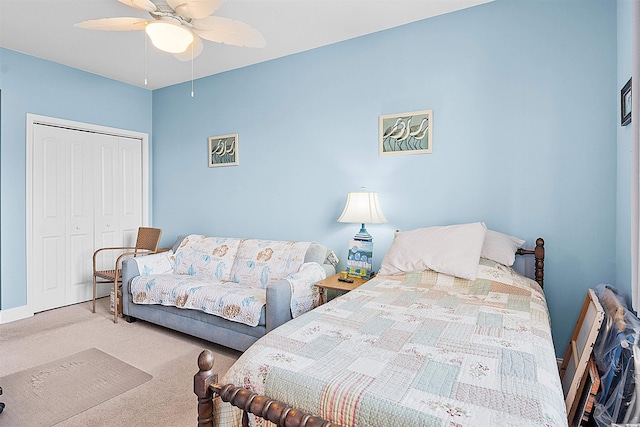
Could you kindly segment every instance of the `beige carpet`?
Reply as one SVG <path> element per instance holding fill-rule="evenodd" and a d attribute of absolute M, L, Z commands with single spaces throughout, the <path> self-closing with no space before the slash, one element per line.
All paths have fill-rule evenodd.
<path fill-rule="evenodd" d="M 23 425 L 47 427 L 54 425 L 149 381 L 152 376 L 99 350 L 93 348 L 48 363 L 0 378 L 0 383 L 5 394 L 4 402 L 10 409 L 3 413 L 1 420 L 5 425 Z"/>
<path fill-rule="evenodd" d="M 121 319 L 118 324 L 113 324 L 108 306 L 109 298 L 103 298 L 98 301 L 97 313 L 91 313 L 91 303 L 83 303 L 37 314 L 31 318 L 0 325 L 0 377 L 10 375 L 94 348 L 107 354 L 152 376 L 150 380 L 58 423 L 57 427 L 98 426 L 155 426 L 190 427 L 197 424 L 197 399 L 193 391 L 193 375 L 198 371 L 197 358 L 200 352 L 207 347 L 215 353 L 215 371 L 222 375 L 239 356 L 239 352 L 141 321 L 130 324 Z M 37 424 L 11 423 L 5 422 L 3 418 L 13 410 L 9 405 L 0 416 L 0 426 L 37 426 Z M 73 387 L 68 387 L 48 398 L 55 399 L 73 392 Z M 0 381 L 4 392 L 0 400 L 9 403 L 9 392 Z"/>

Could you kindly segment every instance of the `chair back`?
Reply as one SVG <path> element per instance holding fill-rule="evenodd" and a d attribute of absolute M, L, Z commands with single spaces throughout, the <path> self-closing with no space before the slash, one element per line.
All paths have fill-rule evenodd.
<path fill-rule="evenodd" d="M 144 250 L 156 252 L 157 251 L 162 233 L 162 230 L 157 228 L 139 227 L 135 246 L 137 250 L 141 249 Z"/>

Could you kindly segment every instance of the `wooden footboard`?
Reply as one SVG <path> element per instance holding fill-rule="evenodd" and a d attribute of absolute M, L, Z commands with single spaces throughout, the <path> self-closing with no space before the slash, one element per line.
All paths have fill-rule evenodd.
<path fill-rule="evenodd" d="M 230 384 L 222 385 L 217 383 L 217 374 L 213 373 L 214 358 L 211 350 L 203 350 L 198 359 L 199 372 L 194 376 L 194 392 L 198 397 L 198 427 L 214 427 L 213 399 L 216 395 L 226 402 L 243 410 L 243 426 L 248 426 L 248 418 L 247 413 L 251 413 L 282 427 L 340 427 L 337 425 L 329 422 L 319 417 L 310 415 L 283 403 Z"/>

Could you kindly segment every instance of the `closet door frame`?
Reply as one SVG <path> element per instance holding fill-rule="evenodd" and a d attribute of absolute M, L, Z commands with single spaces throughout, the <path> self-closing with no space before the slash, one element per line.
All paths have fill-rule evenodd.
<path fill-rule="evenodd" d="M 27 309 L 30 315 L 35 314 L 33 303 L 33 287 L 31 278 L 33 269 L 37 267 L 30 264 L 33 259 L 33 246 L 32 242 L 33 236 L 33 150 L 33 134 L 35 125 L 47 125 L 67 128 L 73 130 L 99 133 L 141 140 L 142 158 L 142 226 L 149 226 L 149 157 L 148 134 L 144 133 L 79 122 L 27 113 L 26 125 L 26 242 L 27 258 L 26 262 L 27 296 Z"/>

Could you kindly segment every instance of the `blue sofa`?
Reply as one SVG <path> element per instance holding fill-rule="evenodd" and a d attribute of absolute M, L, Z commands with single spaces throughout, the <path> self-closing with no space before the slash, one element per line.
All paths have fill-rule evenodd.
<path fill-rule="evenodd" d="M 132 258 L 124 260 L 122 269 L 123 297 L 123 315 L 128 322 L 139 319 L 207 340 L 234 349 L 243 351 L 265 334 L 292 319 L 292 283 L 285 278 L 273 277 L 274 263 L 286 256 L 287 245 L 295 245 L 301 242 L 275 242 L 264 240 L 215 238 L 195 235 L 179 237 L 167 255 L 172 261 L 172 269 L 179 269 L 175 265 L 181 266 L 183 274 L 174 274 L 177 283 L 180 278 L 189 278 L 210 267 L 212 255 L 221 255 L 220 247 L 215 247 L 212 252 L 211 245 L 205 250 L 200 242 L 211 242 L 214 238 L 224 242 L 226 265 L 223 258 L 214 258 L 219 262 L 213 274 L 217 275 L 231 273 L 227 276 L 221 276 L 225 285 L 241 282 L 245 286 L 253 280 L 262 281 L 262 285 L 257 282 L 257 287 L 266 287 L 266 304 L 262 307 L 257 325 L 251 326 L 195 309 L 181 308 L 177 306 L 153 303 L 135 304 L 131 286 L 133 280 L 141 274 L 140 269 L 147 270 L 146 266 L 140 267 L 140 261 Z M 316 262 L 320 267 L 313 265 L 316 275 L 324 269 L 324 278 L 335 273 L 335 256 L 331 250 L 321 244 L 310 242 L 304 253 L 303 265 Z M 236 241 L 241 241 L 235 257 L 227 247 L 235 245 Z M 273 260 L 267 259 L 272 242 L 278 256 L 274 256 Z M 249 246 L 266 249 L 258 253 L 242 249 Z M 157 277 L 147 271 L 142 274 L 146 279 Z M 185 257 L 193 255 L 195 251 L 197 256 L 185 263 Z M 247 268 L 258 271 L 259 274 L 247 274 Z M 193 243 L 197 239 L 200 246 L 194 248 Z M 159 254 L 144 257 L 163 256 Z"/>

